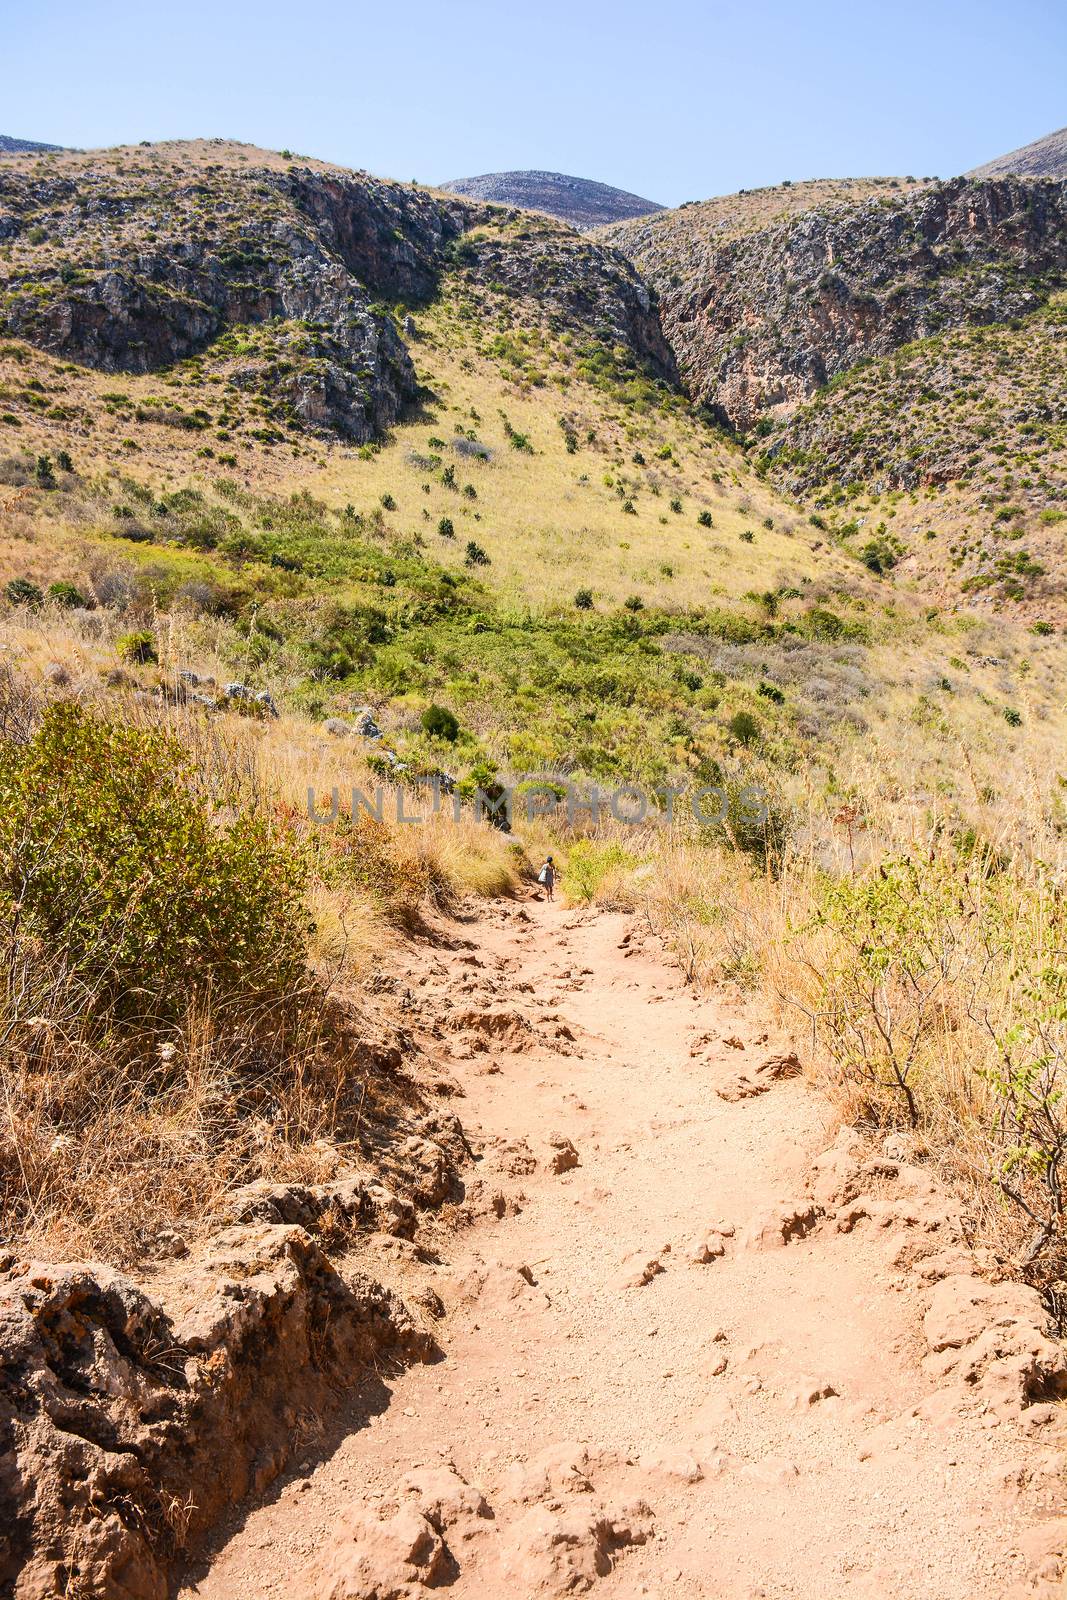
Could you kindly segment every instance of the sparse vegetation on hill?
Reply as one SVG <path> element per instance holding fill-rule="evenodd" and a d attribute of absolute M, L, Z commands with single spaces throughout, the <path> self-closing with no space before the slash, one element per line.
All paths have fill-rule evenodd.
<path fill-rule="evenodd" d="M 849 526 L 853 544 L 884 545 L 892 565 L 906 555 L 908 574 L 948 592 L 1027 604 L 1032 615 L 1063 616 L 1063 538 L 1067 515 L 1067 309 L 1059 296 L 1047 308 L 1011 325 L 959 331 L 902 347 L 893 356 L 852 369 L 789 418 L 769 429 L 754 450 L 759 466 L 786 489 L 836 513 L 837 526 Z"/>
<path fill-rule="evenodd" d="M 1016 150 L 996 158 L 972 170 L 968 175 L 972 177 L 992 177 L 1013 174 L 1030 177 L 1067 177 L 1067 128 L 1062 128 Z"/>

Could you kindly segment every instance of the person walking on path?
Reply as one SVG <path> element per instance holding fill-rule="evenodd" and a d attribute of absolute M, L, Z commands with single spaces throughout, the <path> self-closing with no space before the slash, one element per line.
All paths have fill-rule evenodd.
<path fill-rule="evenodd" d="M 538 874 L 538 882 L 545 887 L 546 897 L 551 902 L 554 897 L 555 865 L 551 853 L 546 858 Z"/>

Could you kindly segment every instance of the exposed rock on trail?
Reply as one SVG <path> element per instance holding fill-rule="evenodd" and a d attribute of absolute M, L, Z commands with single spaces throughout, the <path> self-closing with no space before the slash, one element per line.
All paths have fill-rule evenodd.
<path fill-rule="evenodd" d="M 0 1584 L 12 1584 L 16 1595 L 134 1596 L 162 1600 L 168 1592 L 167 1574 L 174 1552 L 212 1526 L 227 1507 L 270 1485 L 311 1417 L 332 1411 L 341 1377 L 372 1365 L 428 1359 L 434 1342 L 394 1294 L 360 1271 L 342 1276 L 302 1227 L 279 1221 L 229 1229 L 217 1238 L 210 1254 L 175 1271 L 152 1297 L 125 1276 L 104 1267 L 7 1262 L 0 1278 L 0 1494 Z"/>
<path fill-rule="evenodd" d="M 957 1208 L 924 1167 L 873 1150 L 849 1128 L 830 1139 L 824 1105 L 794 1068 L 789 1046 L 726 997 L 695 998 L 621 919 L 534 904 L 483 913 L 462 943 L 411 956 L 403 973 L 419 1041 L 446 1056 L 466 1095 L 464 1127 L 477 1159 L 454 1215 L 459 1233 L 436 1223 L 419 1251 L 391 1251 L 380 1233 L 366 1236 L 366 1265 L 406 1299 L 432 1292 L 447 1312 L 434 1328 L 445 1359 L 385 1379 L 390 1405 L 356 1394 L 346 1435 L 221 1536 L 182 1592 L 212 1600 L 373 1600 L 447 1589 L 458 1596 L 575 1594 L 842 1597 L 894 1594 L 920 1600 L 989 1600 L 1056 1593 L 1063 1565 L 1064 1359 L 1032 1291 L 983 1277 L 987 1264 L 967 1247 Z M 465 1057 L 443 1001 L 462 974 L 464 1009 L 522 1006 L 534 1038 L 500 1036 Z M 740 1059 L 775 1063 L 758 1095 L 722 1099 Z M 554 1050 L 546 1016 L 561 1016 L 581 1044 L 567 1057 Z"/>

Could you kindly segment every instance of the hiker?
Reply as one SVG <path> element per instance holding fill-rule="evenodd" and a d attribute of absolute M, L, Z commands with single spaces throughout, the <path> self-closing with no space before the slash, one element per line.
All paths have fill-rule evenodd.
<path fill-rule="evenodd" d="M 538 882 L 546 889 L 546 897 L 550 902 L 554 897 L 554 892 L 555 869 L 552 855 L 550 854 L 546 858 L 538 874 Z"/>

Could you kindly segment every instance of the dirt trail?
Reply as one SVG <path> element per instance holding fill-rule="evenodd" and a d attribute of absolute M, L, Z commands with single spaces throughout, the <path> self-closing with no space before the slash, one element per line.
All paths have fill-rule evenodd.
<path fill-rule="evenodd" d="M 937 1208 L 919 1185 L 902 1204 L 893 1161 L 844 1221 L 811 1211 L 809 1169 L 831 1141 L 826 1106 L 755 1018 L 725 997 L 694 997 L 627 919 L 536 903 L 487 912 L 447 948 L 412 957 L 404 978 L 417 1031 L 466 1092 L 456 1106 L 480 1160 L 467 1186 L 472 1225 L 438 1235 L 434 1252 L 382 1239 L 374 1265 L 408 1295 L 432 1287 L 449 1312 L 436 1326 L 443 1359 L 388 1380 L 388 1408 L 366 1415 L 354 1401 L 328 1454 L 311 1454 L 220 1542 L 210 1567 L 181 1591 L 211 1599 L 417 1595 L 439 1585 L 457 1596 L 561 1594 L 593 1587 L 606 1596 L 827 1597 L 891 1595 L 927 1600 L 981 1600 L 1011 1592 L 1058 1594 L 1063 1447 L 1057 1407 L 1031 1406 L 1020 1417 L 943 1389 L 957 1341 L 934 1363 L 922 1324 L 935 1281 L 960 1263 Z M 820 1181 L 825 1195 L 855 1162 L 840 1139 Z"/>

